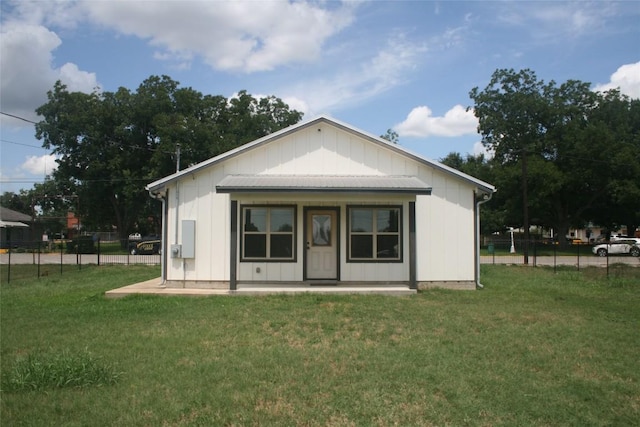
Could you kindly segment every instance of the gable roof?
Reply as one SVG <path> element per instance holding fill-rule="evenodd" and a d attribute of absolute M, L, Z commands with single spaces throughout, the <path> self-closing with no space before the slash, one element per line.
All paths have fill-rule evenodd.
<path fill-rule="evenodd" d="M 5 207 L 0 206 L 0 219 L 6 221 L 18 221 L 16 222 L 25 221 L 31 221 L 31 216 Z"/>
<path fill-rule="evenodd" d="M 300 130 L 323 123 L 330 125 L 355 135 L 400 154 L 410 158 L 420 163 L 448 174 L 477 187 L 479 191 L 490 194 L 496 191 L 494 186 L 443 164 L 426 158 L 398 145 L 327 116 L 323 115 L 307 121 L 303 121 L 233 149 L 202 162 L 146 185 L 147 190 L 152 193 L 158 192 L 171 183 L 186 175 L 192 174 L 201 170 L 268 143 Z"/>
<path fill-rule="evenodd" d="M 23 222 L 30 222 L 32 218 L 28 215 L 0 206 L 0 228 L 27 227 L 29 226 Z"/>

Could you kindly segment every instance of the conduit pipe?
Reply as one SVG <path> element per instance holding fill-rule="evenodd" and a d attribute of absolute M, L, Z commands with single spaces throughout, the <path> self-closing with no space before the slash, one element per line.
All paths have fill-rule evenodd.
<path fill-rule="evenodd" d="M 167 247 L 167 209 L 166 190 L 163 192 L 159 192 L 155 193 L 149 190 L 149 194 L 151 198 L 161 201 L 162 205 L 162 217 L 161 246 L 161 252 L 160 256 L 161 260 L 161 283 L 165 285 L 166 279 L 166 265 L 164 257 L 166 256 L 168 248 Z"/>

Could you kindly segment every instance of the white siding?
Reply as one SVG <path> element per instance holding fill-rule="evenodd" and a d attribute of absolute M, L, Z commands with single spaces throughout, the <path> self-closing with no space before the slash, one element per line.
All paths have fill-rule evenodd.
<path fill-rule="evenodd" d="M 194 259 L 167 259 L 167 280 L 227 282 L 230 277 L 230 194 L 215 194 L 215 185 L 228 174 L 279 174 L 330 175 L 415 175 L 433 188 L 431 196 L 349 195 L 278 195 L 275 201 L 273 195 L 243 195 L 238 204 L 261 203 L 297 205 L 297 263 L 238 263 L 237 278 L 241 281 L 299 281 L 303 279 L 304 243 L 304 206 L 334 206 L 340 208 L 340 280 L 345 281 L 409 281 L 409 246 L 408 235 L 409 201 L 416 199 L 417 281 L 474 281 L 474 204 L 473 187 L 460 179 L 333 126 L 322 123 L 317 126 L 305 128 L 183 177 L 178 182 L 180 205 L 176 205 L 176 183 L 170 186 L 168 196 L 168 245 L 182 242 L 180 221 L 187 219 L 196 220 L 196 255 Z M 347 205 L 356 203 L 365 205 L 382 204 L 401 204 L 403 208 L 403 263 L 346 263 Z"/>

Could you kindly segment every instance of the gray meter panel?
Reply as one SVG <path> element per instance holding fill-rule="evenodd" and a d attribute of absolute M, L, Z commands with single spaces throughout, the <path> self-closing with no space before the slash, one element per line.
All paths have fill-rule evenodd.
<path fill-rule="evenodd" d="M 195 220 L 182 220 L 182 258 L 195 258 L 195 241 L 196 237 L 195 230 Z"/>

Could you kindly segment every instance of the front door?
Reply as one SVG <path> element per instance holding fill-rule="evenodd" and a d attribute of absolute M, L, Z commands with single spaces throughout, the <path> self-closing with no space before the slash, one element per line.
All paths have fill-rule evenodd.
<path fill-rule="evenodd" d="M 306 278 L 312 280 L 316 279 L 333 280 L 338 280 L 338 235 L 337 231 L 338 227 L 338 217 L 336 209 L 322 209 L 319 208 L 307 210 L 305 219 L 306 227 L 305 235 L 306 239 Z"/>

